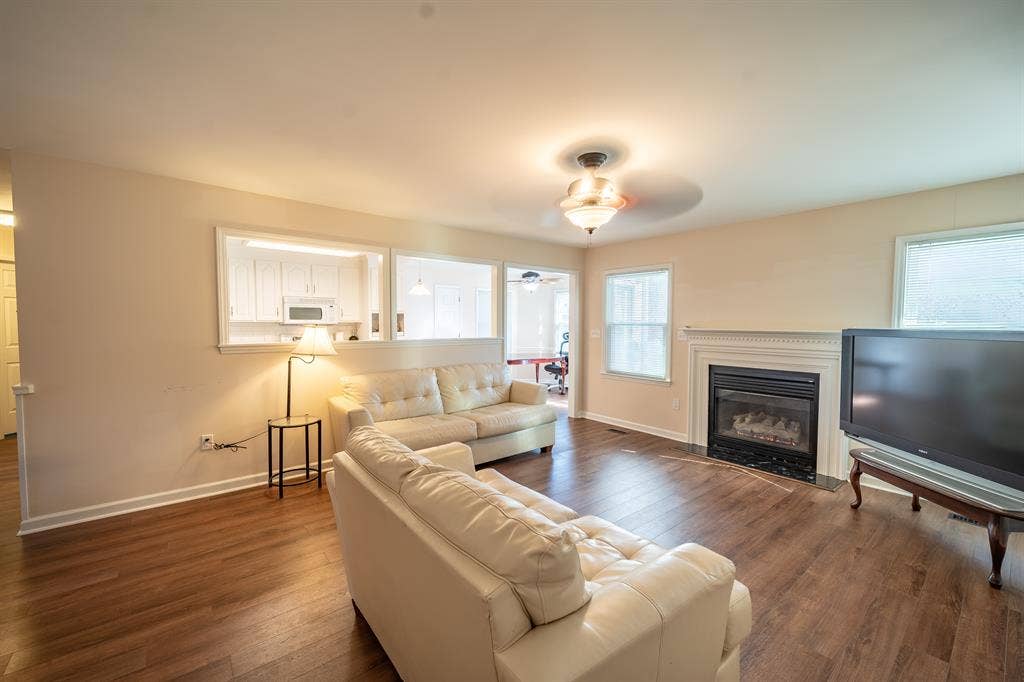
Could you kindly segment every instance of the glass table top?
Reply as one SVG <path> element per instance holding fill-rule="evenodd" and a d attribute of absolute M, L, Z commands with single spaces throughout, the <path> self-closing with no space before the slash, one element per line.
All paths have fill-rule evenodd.
<path fill-rule="evenodd" d="M 305 415 L 294 415 L 290 417 L 283 417 L 267 420 L 270 426 L 281 428 L 289 428 L 306 426 L 320 422 L 322 420 L 317 416 L 307 414 Z"/>

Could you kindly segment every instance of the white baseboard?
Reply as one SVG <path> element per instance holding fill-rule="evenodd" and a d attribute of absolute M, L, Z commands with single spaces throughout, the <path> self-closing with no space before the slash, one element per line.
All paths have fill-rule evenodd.
<path fill-rule="evenodd" d="M 911 496 L 911 493 L 896 487 L 886 482 L 866 474 L 863 474 L 861 478 L 861 484 L 862 486 L 893 493 L 903 496 Z"/>
<path fill-rule="evenodd" d="M 614 426 L 625 428 L 681 442 L 688 442 L 687 438 L 687 434 L 651 426 L 585 411 L 580 414 L 584 418 Z"/>
<path fill-rule="evenodd" d="M 19 536 L 144 510 L 266 485 L 267 473 L 263 471 L 255 474 L 132 498 L 23 519 L 18 532 Z M 323 473 L 325 474 L 333 468 L 325 463 Z"/>

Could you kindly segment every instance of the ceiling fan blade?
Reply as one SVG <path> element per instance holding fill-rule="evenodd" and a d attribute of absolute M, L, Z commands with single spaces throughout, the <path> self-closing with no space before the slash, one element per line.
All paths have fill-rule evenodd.
<path fill-rule="evenodd" d="M 617 184 L 617 188 L 627 199 L 627 205 L 615 218 L 616 224 L 650 224 L 665 221 L 683 214 L 695 208 L 703 198 L 703 191 L 698 185 L 680 176 L 644 171 L 634 171 L 623 176 Z"/>

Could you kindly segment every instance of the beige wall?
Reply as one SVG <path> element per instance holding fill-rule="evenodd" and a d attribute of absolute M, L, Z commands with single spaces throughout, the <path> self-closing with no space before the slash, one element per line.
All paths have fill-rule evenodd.
<path fill-rule="evenodd" d="M 214 229 L 217 224 L 267 226 L 429 252 L 527 262 L 581 270 L 583 255 L 579 249 L 358 213 L 94 165 L 13 152 L 13 180 L 18 219 L 16 231 L 23 382 L 33 384 L 37 393 L 25 398 L 25 441 L 31 517 L 265 472 L 265 439 L 257 439 L 241 452 L 196 450 L 200 433 L 214 433 L 218 441 L 238 439 L 265 429 L 266 419 L 284 412 L 285 353 L 228 355 L 219 353 Z M 500 358 L 500 341 L 465 346 L 373 348 L 369 343 L 308 365 L 295 363 L 295 408 L 323 415 L 339 376 L 358 372 Z M 329 429 L 325 429 L 325 455 L 332 453 Z"/>
<path fill-rule="evenodd" d="M 899 235 L 1024 220 L 1024 174 L 1004 178 L 796 214 L 591 249 L 586 252 L 584 296 L 585 381 L 584 408 L 587 412 L 681 433 L 687 432 L 687 343 L 675 341 L 675 329 L 686 327 L 774 330 L 839 330 L 845 327 L 890 327 L 895 236 Z M 609 269 L 671 262 L 674 267 L 672 357 L 672 384 L 663 386 L 602 376 L 602 338 L 591 338 L 589 331 L 602 328 L 603 271 Z M 672 410 L 672 399 L 679 399 L 679 410 Z M 614 222 L 604 229 L 615 230 Z"/>

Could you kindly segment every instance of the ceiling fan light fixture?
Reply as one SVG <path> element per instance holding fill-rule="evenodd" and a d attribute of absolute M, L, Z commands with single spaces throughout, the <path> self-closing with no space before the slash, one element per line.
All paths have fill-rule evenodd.
<path fill-rule="evenodd" d="M 522 284 L 522 288 L 527 292 L 532 293 L 536 291 L 539 287 L 541 283 L 539 280 L 534 281 L 527 281 Z"/>
<path fill-rule="evenodd" d="M 617 213 L 617 208 L 610 206 L 597 204 L 595 205 L 586 205 L 573 208 L 565 211 L 565 215 L 574 225 L 591 233 L 595 230 L 608 223 Z"/>

